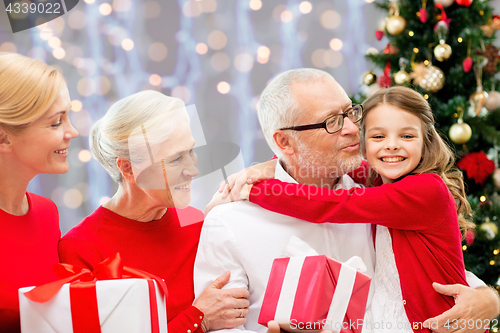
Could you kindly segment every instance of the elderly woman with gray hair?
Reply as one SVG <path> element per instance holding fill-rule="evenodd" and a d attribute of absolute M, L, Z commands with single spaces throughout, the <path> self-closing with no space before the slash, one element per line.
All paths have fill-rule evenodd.
<path fill-rule="evenodd" d="M 244 324 L 246 320 L 244 316 L 248 313 L 248 291 L 244 289 L 221 289 L 229 280 L 229 271 L 217 279 L 194 301 L 193 268 L 204 214 L 189 205 L 191 198 L 190 187 L 192 179 L 198 174 L 196 155 L 193 150 L 195 142 L 190 129 L 188 115 L 184 104 L 180 99 L 169 97 L 154 91 L 142 91 L 116 102 L 108 111 L 105 116 L 94 124 L 90 136 L 90 146 L 93 154 L 118 184 L 118 189 L 114 196 L 67 233 L 60 241 L 58 248 L 60 261 L 93 269 L 95 265 L 119 251 L 125 264 L 154 274 L 164 279 L 169 289 L 169 296 L 167 304 L 168 332 L 200 333 L 204 331 L 231 328 Z"/>

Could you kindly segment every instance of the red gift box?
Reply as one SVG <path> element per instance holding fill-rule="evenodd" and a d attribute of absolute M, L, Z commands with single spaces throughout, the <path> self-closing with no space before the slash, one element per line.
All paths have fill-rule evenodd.
<path fill-rule="evenodd" d="M 365 312 L 371 278 L 345 263 L 343 264 L 324 255 L 302 257 L 280 258 L 274 260 L 259 317 L 258 323 L 266 326 L 271 319 L 277 321 L 282 329 L 293 332 L 306 331 L 310 333 L 326 329 L 344 333 L 351 332 L 360 333 Z"/>
<path fill-rule="evenodd" d="M 144 271 L 124 266 L 118 253 L 96 265 L 93 271 L 68 264 L 56 264 L 54 268 L 57 275 L 62 279 L 40 286 L 23 288 L 19 290 L 20 301 L 21 327 L 23 332 L 70 332 L 74 333 L 139 332 L 163 333 L 167 331 L 166 305 L 167 289 L 165 283 L 162 279 Z"/>

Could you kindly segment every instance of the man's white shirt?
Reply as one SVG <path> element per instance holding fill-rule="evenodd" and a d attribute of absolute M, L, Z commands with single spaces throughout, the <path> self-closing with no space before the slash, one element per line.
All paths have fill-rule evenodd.
<path fill-rule="evenodd" d="M 325 254 L 343 263 L 355 255 L 362 258 L 367 268 L 366 275 L 374 276 L 375 254 L 370 224 L 316 224 L 268 211 L 248 201 L 241 201 L 214 207 L 207 216 L 202 229 L 194 270 L 194 282 L 196 298 L 218 277 L 228 270 L 231 272 L 230 282 L 223 288 L 245 288 L 249 290 L 250 312 L 246 317 L 247 321 L 246 325 L 225 332 L 246 330 L 262 333 L 266 332 L 267 328 L 257 323 L 273 260 L 285 257 L 283 250 L 292 236 L 296 236 L 306 242 L 320 254 Z M 355 186 L 362 187 L 345 174 L 339 180 L 334 189 L 349 189 Z M 297 183 L 282 167 L 278 162 L 276 166 L 275 178 L 285 182 Z"/>

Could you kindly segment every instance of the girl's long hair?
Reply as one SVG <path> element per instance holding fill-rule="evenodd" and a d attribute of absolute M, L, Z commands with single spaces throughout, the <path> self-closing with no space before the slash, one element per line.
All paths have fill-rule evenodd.
<path fill-rule="evenodd" d="M 423 149 L 421 161 L 410 174 L 434 173 L 440 176 L 446 184 L 456 203 L 459 227 L 464 237 L 467 230 L 475 229 L 475 224 L 468 219 L 471 217 L 472 211 L 470 205 L 466 197 L 462 172 L 454 166 L 455 162 L 454 154 L 450 148 L 443 140 L 434 127 L 435 121 L 430 105 L 421 94 L 407 87 L 396 86 L 379 90 L 363 103 L 364 114 L 360 124 L 361 128 L 362 142 L 362 151 L 365 151 L 364 143 L 366 115 L 374 108 L 380 105 L 386 104 L 399 108 L 416 116 L 422 121 L 423 139 Z M 376 178 L 376 173 L 372 170 L 369 178 L 371 183 Z"/>

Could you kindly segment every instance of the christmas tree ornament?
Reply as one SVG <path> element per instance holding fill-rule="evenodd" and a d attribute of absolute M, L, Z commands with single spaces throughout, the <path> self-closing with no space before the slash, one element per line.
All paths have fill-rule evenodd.
<path fill-rule="evenodd" d="M 391 62 L 389 61 L 387 61 L 386 66 L 384 70 L 384 72 L 377 80 L 378 84 L 383 88 L 387 88 L 391 86 L 392 82 L 392 80 L 390 74 L 391 66 Z"/>
<path fill-rule="evenodd" d="M 423 63 L 416 64 L 412 64 L 413 72 L 409 74 L 413 81 L 413 82 L 417 84 L 427 92 L 434 93 L 440 90 L 444 86 L 445 78 L 444 74 L 441 69 L 435 66 L 431 65 L 426 65 Z"/>
<path fill-rule="evenodd" d="M 487 24 L 480 27 L 483 32 L 485 36 L 489 37 L 489 38 L 493 36 L 494 33 L 498 30 L 500 30 L 500 16 L 498 15 L 493 15 L 492 19 L 489 19 Z"/>
<path fill-rule="evenodd" d="M 499 60 L 499 51 L 494 45 L 490 44 L 483 49 L 484 50 L 478 51 L 477 50 L 476 54 L 483 56 L 487 59 L 487 62 L 483 69 L 486 73 L 490 75 L 494 75 L 496 71 L 497 64 Z"/>
<path fill-rule="evenodd" d="M 394 76 L 394 80 L 396 84 L 401 85 L 408 84 L 410 80 L 410 74 L 404 70 L 402 69 L 401 69 L 392 76 Z"/>
<path fill-rule="evenodd" d="M 399 59 L 400 70 L 397 72 L 393 74 L 394 80 L 395 83 L 399 85 L 404 85 L 409 83 L 411 79 L 410 74 L 406 71 L 406 67 L 408 63 L 409 62 L 403 57 Z"/>
<path fill-rule="evenodd" d="M 391 55 L 396 53 L 399 52 L 399 49 L 396 47 L 391 44 L 393 43 L 388 43 L 382 52 L 384 54 L 391 54 Z"/>
<path fill-rule="evenodd" d="M 378 41 L 379 39 L 379 41 L 383 38 L 384 34 L 384 31 L 382 30 L 376 30 L 375 34 Z"/>
<path fill-rule="evenodd" d="M 441 39 L 439 44 L 434 48 L 434 54 L 436 59 L 441 62 L 448 60 L 452 53 L 452 49 L 451 49 L 450 45 L 446 44 L 444 40 L 442 39 Z"/>
<path fill-rule="evenodd" d="M 496 168 L 494 172 L 493 173 L 493 181 L 495 186 L 497 190 L 500 190 L 500 168 Z"/>
<path fill-rule="evenodd" d="M 473 109 L 478 117 L 482 109 L 485 104 L 488 97 L 488 93 L 484 91 L 483 90 L 482 86 L 477 88 L 476 92 L 472 93 L 469 98 L 469 101 Z"/>
<path fill-rule="evenodd" d="M 469 39 L 468 43 L 467 56 L 464 60 L 462 65 L 465 72 L 467 73 L 471 70 L 473 63 L 473 61 L 470 55 L 471 51 L 471 39 Z"/>
<path fill-rule="evenodd" d="M 472 93 L 469 97 L 469 101 L 472 108 L 475 112 L 478 117 L 488 98 L 488 93 L 483 90 L 482 81 L 482 71 L 483 65 L 478 63 L 477 67 L 474 68 L 474 72 L 476 79 L 477 83 L 477 87 L 476 92 Z"/>
<path fill-rule="evenodd" d="M 485 237 L 489 240 L 492 240 L 497 236 L 498 232 L 498 228 L 495 223 L 491 222 L 489 218 L 487 217 L 483 223 L 479 226 L 479 230 L 484 233 Z"/>
<path fill-rule="evenodd" d="M 423 0 L 422 3 L 422 8 L 420 8 L 418 14 L 417 14 L 419 18 L 422 23 L 426 23 L 428 19 L 428 13 L 426 8 L 427 0 Z"/>
<path fill-rule="evenodd" d="M 463 118 L 464 110 L 460 105 L 457 109 L 458 115 L 458 119 L 457 123 L 452 125 L 449 130 L 449 136 L 452 141 L 457 144 L 463 144 L 467 143 L 470 139 L 472 135 L 472 129 L 467 123 L 463 122 Z"/>
<path fill-rule="evenodd" d="M 472 4 L 473 0 L 456 0 L 456 3 L 459 5 L 463 6 L 468 7 Z"/>
<path fill-rule="evenodd" d="M 369 86 L 376 82 L 377 77 L 376 76 L 374 72 L 370 71 L 366 73 L 365 74 L 363 78 L 363 83 Z"/>
<path fill-rule="evenodd" d="M 489 159 L 485 153 L 481 151 L 482 152 L 473 152 L 466 155 L 457 163 L 458 167 L 466 172 L 467 177 L 474 180 L 476 184 L 484 185 L 484 183 L 489 176 L 495 169 L 495 165 L 493 161 Z"/>
<path fill-rule="evenodd" d="M 439 9 L 441 13 L 441 14 L 436 16 L 438 21 L 434 28 L 435 33 L 438 33 L 439 30 L 445 30 L 441 32 L 444 32 L 446 35 L 449 29 L 449 26 L 451 19 L 448 18 L 442 4 L 436 2 L 435 7 Z M 441 37 L 440 37 L 439 39 L 445 39 Z"/>
<path fill-rule="evenodd" d="M 467 245 L 470 246 L 474 243 L 475 237 L 475 235 L 473 231 L 472 230 L 468 230 L 466 233 L 466 235 L 465 240 Z"/>
<path fill-rule="evenodd" d="M 436 4 L 440 4 L 444 7 L 448 7 L 452 5 L 455 1 L 456 0 L 435 0 L 434 3 Z"/>
<path fill-rule="evenodd" d="M 487 110 L 491 112 L 496 110 L 500 108 L 500 93 L 497 91 L 493 90 L 489 92 L 488 93 L 488 97 L 484 106 Z"/>
<path fill-rule="evenodd" d="M 406 21 L 399 13 L 399 8 L 397 4 L 393 2 L 391 2 L 389 6 L 390 6 L 390 16 L 387 22 L 386 27 L 387 32 L 392 35 L 395 36 L 400 34 L 405 30 L 407 22 Z"/>

